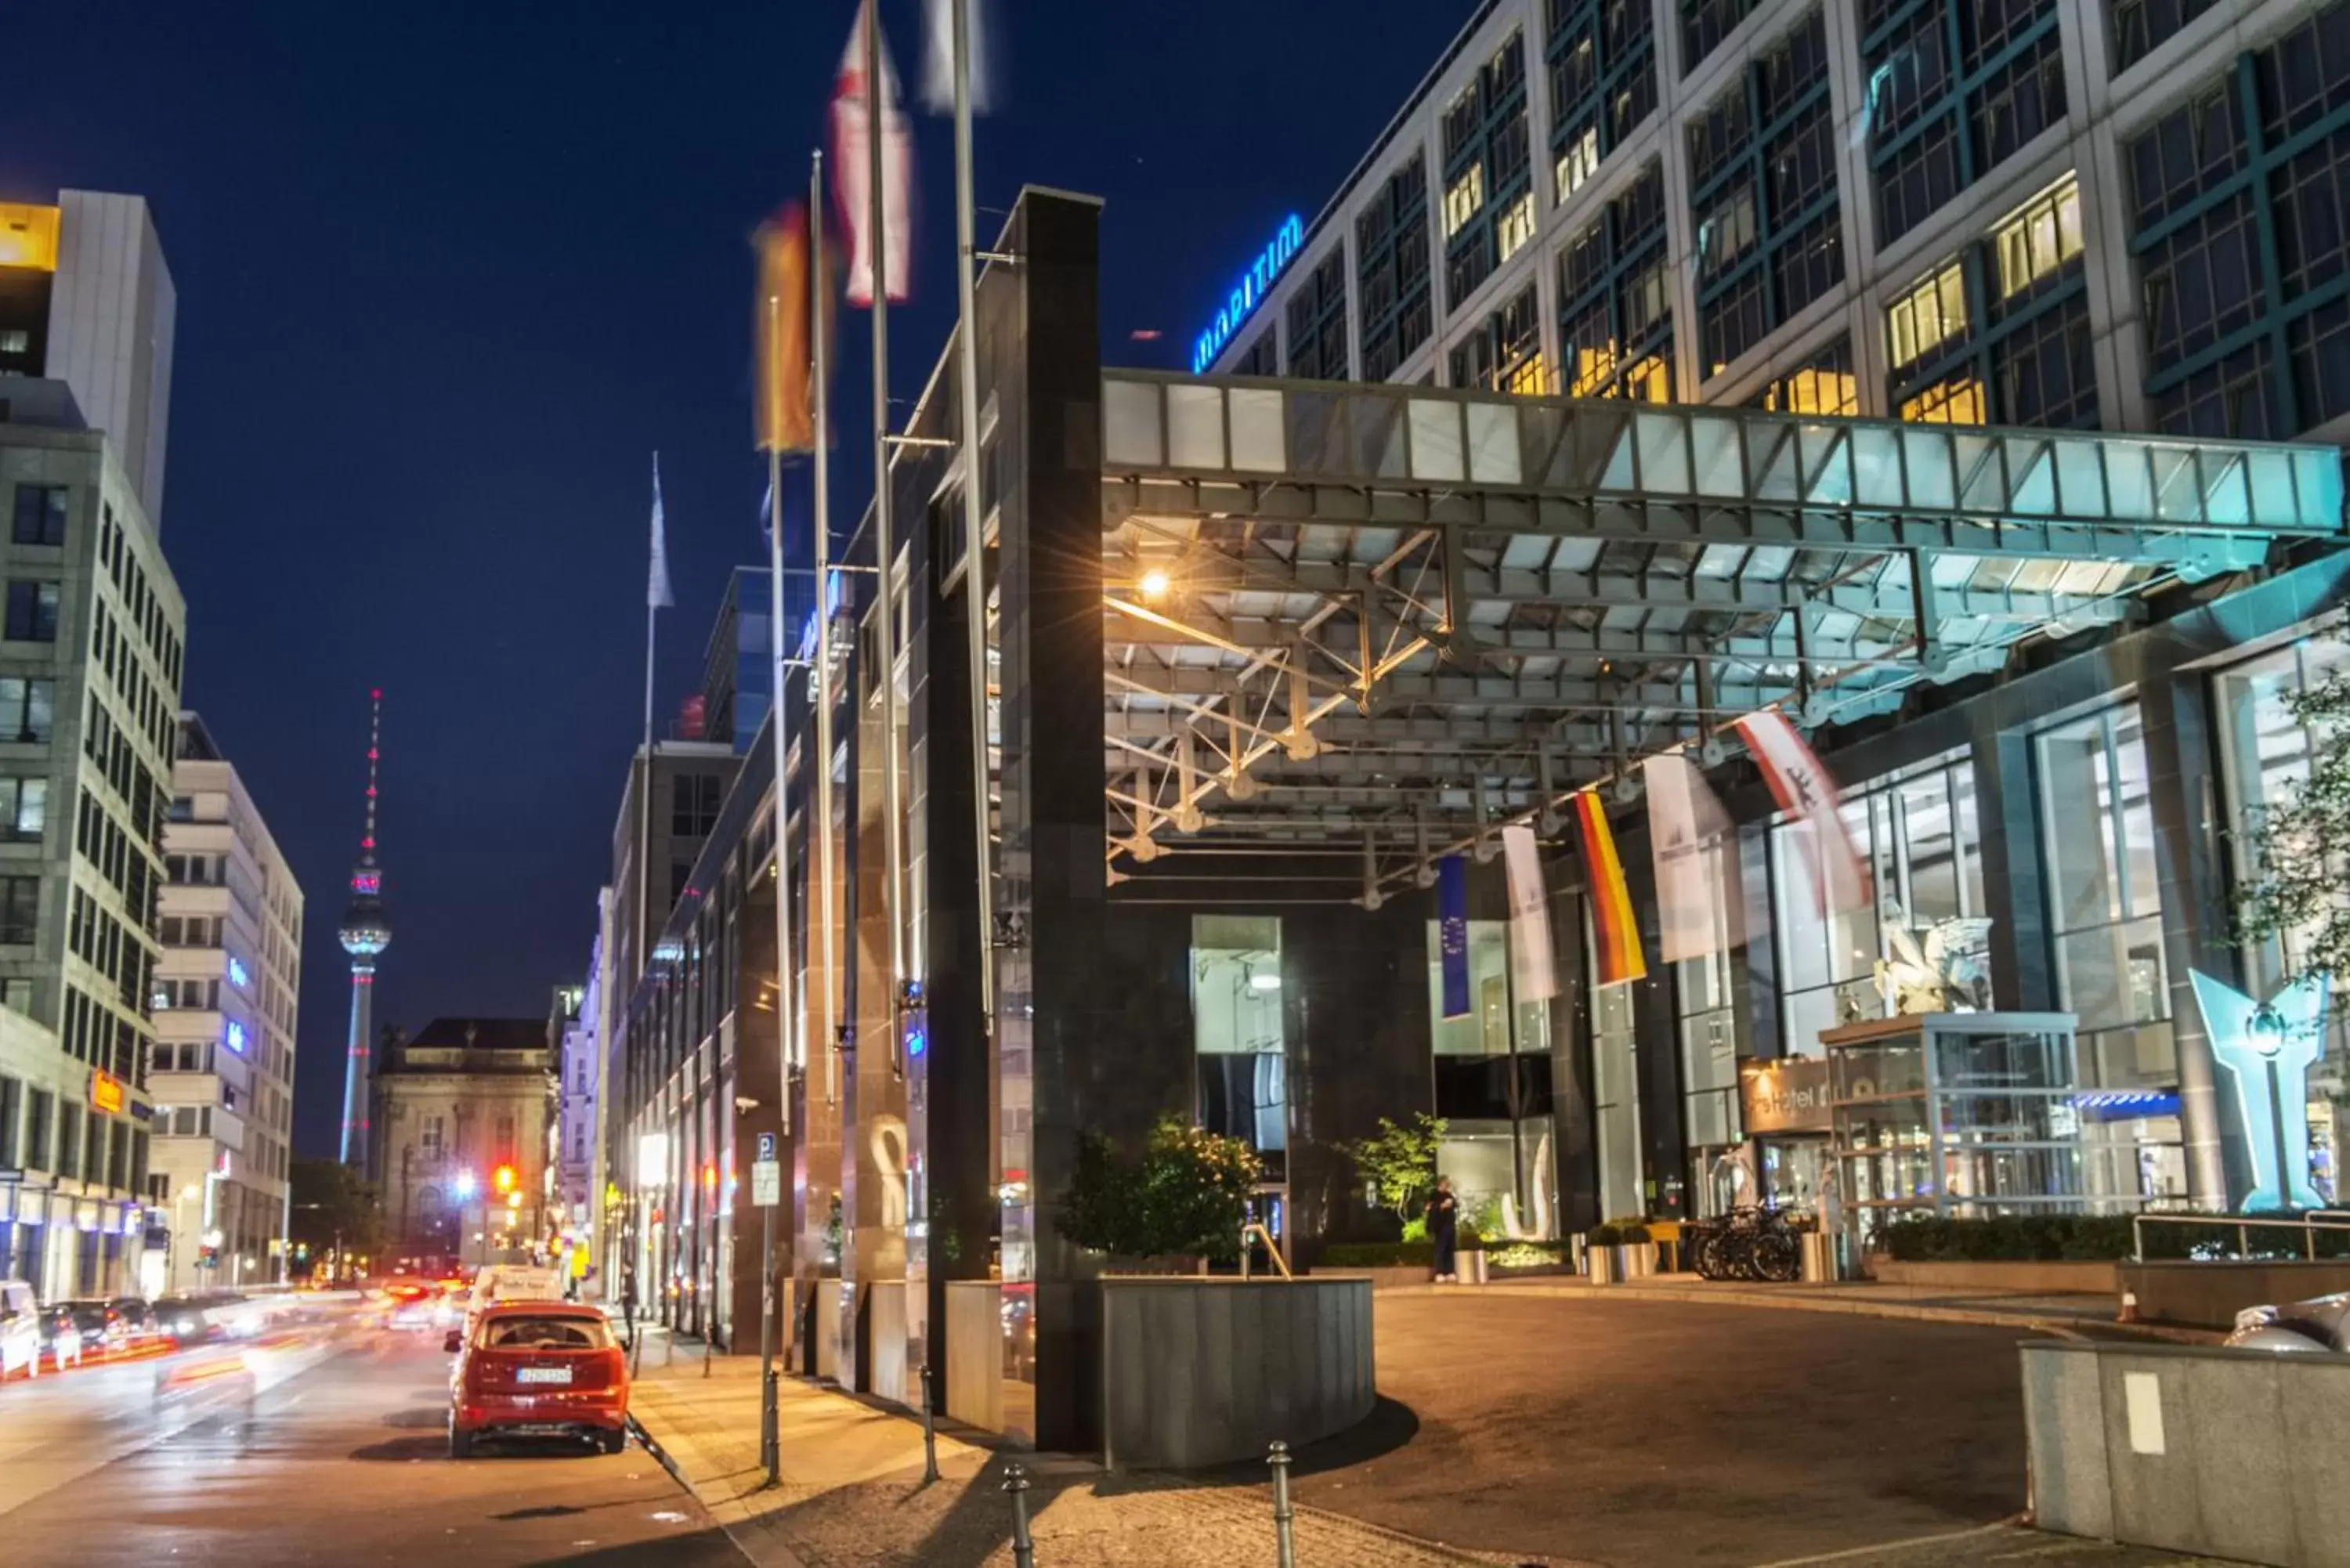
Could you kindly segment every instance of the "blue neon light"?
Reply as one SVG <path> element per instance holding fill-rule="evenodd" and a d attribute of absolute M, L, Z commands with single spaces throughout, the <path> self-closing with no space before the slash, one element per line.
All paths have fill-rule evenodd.
<path fill-rule="evenodd" d="M 224 1039 L 229 1048 L 242 1055 L 245 1052 L 247 1037 L 244 1026 L 238 1021 L 232 1019 L 225 1023 Z"/>
<path fill-rule="evenodd" d="M 2241 1205 L 2242 1212 L 2323 1208 L 2326 1205 L 2309 1180 L 2309 1131 L 2306 1112 L 2308 1068 L 2323 1054 L 2329 988 L 2323 978 L 2305 979 L 2282 990 L 2261 1005 L 2232 986 L 2195 970 L 2189 973 L 2215 1057 L 2233 1075 L 2245 1146 L 2253 1168 L 2254 1185 Z"/>
<path fill-rule="evenodd" d="M 241 959 L 232 955 L 227 958 L 226 964 L 227 976 L 233 984 L 240 988 L 249 986 L 249 971 Z"/>
<path fill-rule="evenodd" d="M 923 1055 L 927 1048 L 926 1030 L 918 1027 L 909 1030 L 906 1042 L 906 1051 L 909 1058 L 918 1058 Z"/>
<path fill-rule="evenodd" d="M 1262 302 L 1273 283 L 1295 259 L 1303 244 L 1302 218 L 1293 213 L 1281 223 L 1274 238 L 1242 274 L 1209 327 L 1196 338 L 1191 367 L 1194 374 L 1203 373 Z"/>

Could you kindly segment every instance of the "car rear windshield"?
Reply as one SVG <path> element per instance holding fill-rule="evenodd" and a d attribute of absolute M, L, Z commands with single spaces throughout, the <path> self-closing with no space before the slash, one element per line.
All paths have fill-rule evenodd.
<path fill-rule="evenodd" d="M 577 1315 L 514 1316 L 493 1320 L 484 1327 L 481 1343 L 487 1348 L 514 1349 L 594 1350 L 612 1348 L 615 1342 L 609 1327 L 601 1318 Z"/>

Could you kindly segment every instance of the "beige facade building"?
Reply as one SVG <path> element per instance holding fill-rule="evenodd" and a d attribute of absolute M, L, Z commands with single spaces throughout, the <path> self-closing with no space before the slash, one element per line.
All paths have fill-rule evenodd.
<path fill-rule="evenodd" d="M 383 1196 L 387 1231 L 397 1257 L 453 1258 L 465 1264 L 516 1259 L 542 1249 L 555 1220 L 547 1206 L 550 1142 L 556 1101 L 556 1060 L 545 1019 L 438 1018 L 410 1040 L 389 1035 L 375 1073 L 370 1123 L 375 1131 L 372 1176 Z"/>
<path fill-rule="evenodd" d="M 157 1035 L 149 1068 L 157 1109 L 149 1199 L 170 1239 L 160 1258 L 151 1246 L 145 1283 L 154 1294 L 283 1279 L 304 897 L 239 775 L 196 713 L 182 712 L 169 816 L 163 834 L 166 877 L 158 899 L 161 950 L 151 992 Z"/>

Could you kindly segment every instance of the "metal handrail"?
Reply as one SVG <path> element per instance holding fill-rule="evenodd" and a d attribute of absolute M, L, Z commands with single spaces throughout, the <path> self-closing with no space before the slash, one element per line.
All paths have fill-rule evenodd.
<path fill-rule="evenodd" d="M 1294 1278 L 1278 1244 L 1263 1223 L 1252 1221 L 1243 1225 L 1241 1231 L 1241 1274 L 1243 1279 L 1249 1278 L 1251 1254 L 1248 1245 L 1253 1239 L 1261 1240 L 1284 1280 L 1290 1280 Z"/>
<path fill-rule="evenodd" d="M 2237 1252 L 2241 1256 L 2249 1254 L 2249 1233 L 2254 1229 L 2293 1231 L 2302 1232 L 2304 1261 L 2316 1261 L 2315 1238 L 2320 1230 L 2350 1231 L 2350 1210 L 2313 1210 L 2296 1220 L 2258 1219 L 2221 1214 L 2170 1213 L 2139 1213 L 2132 1216 L 2134 1262 L 2146 1262 L 2143 1226 L 2147 1222 L 2220 1228 L 2232 1227 L 2237 1234 Z"/>

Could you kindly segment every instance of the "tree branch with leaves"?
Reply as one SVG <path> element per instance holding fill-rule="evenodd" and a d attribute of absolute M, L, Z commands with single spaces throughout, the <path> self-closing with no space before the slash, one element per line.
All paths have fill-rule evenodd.
<path fill-rule="evenodd" d="M 1376 1135 L 1339 1145 L 1377 1196 L 1378 1202 L 1407 1223 L 1416 1217 L 1437 1179 L 1437 1150 L 1449 1127 L 1445 1119 L 1417 1112 L 1409 1127 L 1382 1116 Z"/>
<path fill-rule="evenodd" d="M 2282 694 L 2283 706 L 2312 737 L 2307 775 L 2266 806 L 2240 836 L 2250 851 L 2251 873 L 2234 899 L 2238 936 L 2249 945 L 2276 943 L 2282 959 L 2282 983 L 2291 984 L 2310 977 L 2350 975 L 2350 671 L 2338 671 L 2306 690 Z"/>

